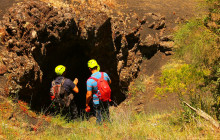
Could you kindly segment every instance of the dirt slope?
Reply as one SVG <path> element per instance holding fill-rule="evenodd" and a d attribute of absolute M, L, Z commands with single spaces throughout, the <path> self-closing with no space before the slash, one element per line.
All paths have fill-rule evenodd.
<path fill-rule="evenodd" d="M 183 0 L 185 1 L 179 0 L 116 0 L 116 1 L 120 6 L 121 4 L 121 10 L 124 12 L 128 13 L 133 11 L 136 12 L 141 18 L 146 13 L 159 13 L 164 16 L 165 16 L 167 23 L 166 22 L 167 30 L 172 30 L 172 28 L 176 26 L 176 22 L 180 21 L 183 19 L 188 19 L 197 15 L 203 11 L 204 13 L 205 9 L 201 9 L 201 6 L 199 9 L 199 4 L 198 0 Z"/>

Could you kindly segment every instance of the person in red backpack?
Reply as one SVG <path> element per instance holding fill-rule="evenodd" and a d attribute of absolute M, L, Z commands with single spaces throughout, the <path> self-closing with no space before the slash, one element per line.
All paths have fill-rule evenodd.
<path fill-rule="evenodd" d="M 110 89 L 109 84 L 111 84 L 111 81 L 107 73 L 103 72 L 98 72 L 100 71 L 100 67 L 97 62 L 96 60 L 92 59 L 88 61 L 88 67 L 91 73 L 92 73 L 91 77 L 87 80 L 87 85 L 86 104 L 86 112 L 89 112 L 90 110 L 89 103 L 92 98 L 93 100 L 93 106 L 95 111 L 95 115 L 97 119 L 96 122 L 98 124 L 102 124 L 100 123 L 104 120 L 108 120 L 109 122 L 109 109 L 110 93 L 108 93 Z M 101 94 L 102 87 L 97 87 L 100 86 L 99 81 L 100 79 L 103 83 L 104 81 L 104 86 L 107 86 L 107 93 L 107 97 L 102 97 Z M 107 85 L 106 84 L 107 82 Z"/>

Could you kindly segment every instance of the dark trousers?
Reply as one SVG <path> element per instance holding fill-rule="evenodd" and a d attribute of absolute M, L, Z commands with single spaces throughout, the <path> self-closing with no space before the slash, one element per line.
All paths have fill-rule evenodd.
<path fill-rule="evenodd" d="M 78 115 L 78 112 L 76 104 L 74 101 L 75 100 L 72 100 L 69 106 L 69 107 L 66 108 L 67 118 L 67 119 L 72 120 L 77 119 Z"/>
<path fill-rule="evenodd" d="M 110 121 L 109 112 L 109 102 L 104 102 L 100 101 L 99 104 L 94 104 L 95 115 L 97 119 L 96 122 L 98 124 L 102 124 L 103 121 Z"/>
<path fill-rule="evenodd" d="M 78 112 L 76 104 L 74 100 L 73 99 L 68 107 L 62 107 L 57 104 L 56 107 L 56 112 L 57 114 L 61 113 L 62 116 L 66 116 L 64 117 L 69 121 L 76 119 L 77 119 L 78 115 Z"/>

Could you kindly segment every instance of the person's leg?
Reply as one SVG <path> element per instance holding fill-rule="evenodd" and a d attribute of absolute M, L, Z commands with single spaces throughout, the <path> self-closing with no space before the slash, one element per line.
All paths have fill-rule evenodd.
<path fill-rule="evenodd" d="M 110 121 L 109 112 L 109 102 L 100 102 L 101 106 L 101 116 L 102 116 L 104 121 Z"/>
<path fill-rule="evenodd" d="M 101 102 L 100 100 L 100 104 L 96 105 L 95 103 L 94 105 L 95 115 L 97 119 L 96 122 L 97 124 L 101 124 L 102 123 L 102 119 L 106 121 L 110 121 L 109 112 L 109 103 L 107 102 Z"/>
<path fill-rule="evenodd" d="M 99 124 L 100 126 L 101 122 L 101 114 L 100 105 L 98 104 L 94 104 L 95 115 L 97 120 L 96 119 L 96 124 Z"/>
<path fill-rule="evenodd" d="M 72 120 L 73 119 L 77 119 L 78 115 L 78 110 L 75 102 L 74 101 L 73 99 L 70 105 L 70 110 Z"/>
<path fill-rule="evenodd" d="M 54 105 L 53 103 L 52 107 L 54 111 L 54 114 L 57 115 L 61 113 L 59 104 L 58 103 L 54 101 Z"/>

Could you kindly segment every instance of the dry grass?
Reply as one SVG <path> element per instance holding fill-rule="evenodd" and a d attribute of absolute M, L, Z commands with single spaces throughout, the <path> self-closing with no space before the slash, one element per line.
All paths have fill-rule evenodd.
<path fill-rule="evenodd" d="M 34 131 L 29 131 L 32 130 L 25 126 L 26 123 L 25 118 L 21 119 L 15 117 L 9 120 L 5 112 L 10 113 L 16 105 L 9 100 L 7 101 L 0 101 L 1 108 L 0 113 L 1 122 L 0 125 L 0 139 L 39 139 L 43 140 L 52 139 L 56 140 L 61 139 L 85 139 L 89 140 L 96 139 L 146 139 L 210 139 L 219 139 L 220 135 L 219 130 L 217 130 L 207 122 L 199 118 L 195 118 L 191 119 L 189 123 L 184 122 L 179 113 L 179 111 L 174 111 L 170 113 L 166 113 L 162 114 L 156 113 L 149 115 L 143 113 L 137 114 L 128 110 L 123 110 L 119 108 L 110 107 L 110 114 L 112 121 L 112 123 L 106 122 L 102 125 L 96 125 L 94 116 L 88 121 L 84 120 L 80 120 L 73 122 L 67 123 L 62 116 L 51 117 L 47 116 L 47 118 L 51 118 L 48 125 L 41 126 L 41 129 Z M 42 115 L 37 115 L 36 118 L 44 118 L 46 117 Z M 25 109 L 25 103 L 19 104 L 19 106 L 23 106 Z M 29 114 L 32 114 L 30 110 L 28 110 Z"/>

